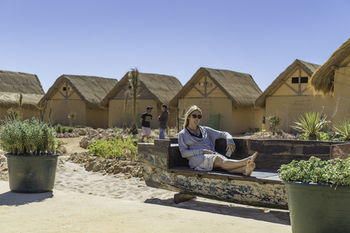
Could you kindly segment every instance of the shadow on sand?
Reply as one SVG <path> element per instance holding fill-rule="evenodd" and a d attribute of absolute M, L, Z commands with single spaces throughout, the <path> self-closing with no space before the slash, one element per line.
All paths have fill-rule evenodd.
<path fill-rule="evenodd" d="M 289 211 L 283 210 L 265 208 L 245 206 L 232 203 L 227 203 L 223 204 L 217 203 L 213 203 L 201 201 L 195 199 L 177 204 L 175 204 L 173 198 L 161 200 L 163 199 L 153 198 L 151 199 L 146 199 L 145 203 L 155 204 L 174 207 L 179 208 L 188 209 L 213 213 L 238 217 L 251 219 L 286 225 L 290 225 Z"/>
<path fill-rule="evenodd" d="M 0 194 L 0 207 L 1 205 L 14 206 L 23 205 L 34 202 L 39 202 L 49 198 L 53 198 L 53 193 L 51 192 L 37 193 L 21 193 L 11 192 L 8 192 Z"/>

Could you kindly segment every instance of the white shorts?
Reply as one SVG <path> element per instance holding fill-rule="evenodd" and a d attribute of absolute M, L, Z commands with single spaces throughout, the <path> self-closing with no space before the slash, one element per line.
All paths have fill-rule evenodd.
<path fill-rule="evenodd" d="M 142 127 L 142 131 L 143 135 L 149 137 L 151 134 L 151 128 L 146 127 Z"/>
<path fill-rule="evenodd" d="M 194 167 L 195 170 L 202 171 L 212 171 L 213 169 L 213 165 L 216 158 L 219 157 L 224 160 L 228 159 L 226 157 L 218 153 L 214 153 L 216 154 L 203 154 L 204 158 L 203 162 L 198 165 L 199 166 Z"/>

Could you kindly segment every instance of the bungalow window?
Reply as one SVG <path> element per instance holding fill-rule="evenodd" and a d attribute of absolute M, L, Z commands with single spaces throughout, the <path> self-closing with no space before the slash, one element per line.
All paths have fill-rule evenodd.
<path fill-rule="evenodd" d="M 308 77 L 301 77 L 301 83 L 308 83 Z"/>
<path fill-rule="evenodd" d="M 298 84 L 299 82 L 299 77 L 292 77 L 292 84 Z M 308 83 L 308 77 L 301 77 L 300 79 L 300 83 Z"/>
<path fill-rule="evenodd" d="M 199 86 L 202 87 L 212 87 L 212 83 L 208 82 L 199 82 Z"/>
<path fill-rule="evenodd" d="M 66 91 L 70 91 L 70 87 L 69 86 L 65 86 L 61 88 L 63 89 L 61 90 Z"/>

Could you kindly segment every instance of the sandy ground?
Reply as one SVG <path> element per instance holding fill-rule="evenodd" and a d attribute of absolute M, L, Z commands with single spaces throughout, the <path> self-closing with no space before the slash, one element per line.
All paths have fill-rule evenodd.
<path fill-rule="evenodd" d="M 78 153 L 87 151 L 87 149 L 85 149 L 79 146 L 79 143 L 84 136 L 79 136 L 81 137 L 73 138 L 57 138 L 62 142 L 62 146 L 64 146 L 66 148 L 67 152 L 67 154 L 74 153 Z"/>
<path fill-rule="evenodd" d="M 240 232 L 244 233 L 257 232 L 291 232 L 288 212 L 279 210 L 252 207 L 200 198 L 178 204 L 173 203 L 174 192 L 152 188 L 145 185 L 144 181 L 137 178 L 124 179 L 124 175 L 104 175 L 100 173 L 88 172 L 80 165 L 67 161 L 67 156 L 60 156 L 56 176 L 55 189 L 53 193 L 30 194 L 22 194 L 10 192 L 7 181 L 0 181 L 0 232 L 111 232 Z M 82 151 L 78 144 L 80 138 L 60 139 L 65 143 L 68 153 Z"/>
<path fill-rule="evenodd" d="M 270 213 L 259 212 L 255 209 L 240 207 L 231 207 L 232 215 L 220 214 L 206 210 L 200 209 L 185 209 L 180 206 L 176 207 L 160 205 L 151 203 L 142 203 L 138 201 L 133 201 L 89 195 L 73 192 L 56 190 L 52 193 L 30 194 L 22 194 L 9 192 L 7 181 L 0 181 L 0 213 L 1 217 L 0 224 L 1 232 L 36 232 L 129 232 L 243 232 L 251 233 L 260 232 L 269 232 L 280 233 L 291 232 L 290 226 L 282 224 L 276 223 L 271 219 L 261 219 L 260 215 L 269 215 L 274 216 Z M 207 203 L 199 204 L 214 209 L 221 207 L 217 205 L 209 206 Z"/>

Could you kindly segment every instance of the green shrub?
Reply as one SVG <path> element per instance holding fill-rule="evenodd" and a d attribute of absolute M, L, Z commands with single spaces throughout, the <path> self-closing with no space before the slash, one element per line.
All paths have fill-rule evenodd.
<path fill-rule="evenodd" d="M 57 124 L 55 127 L 56 132 L 58 133 L 62 133 L 63 132 L 62 127 L 64 127 L 60 124 Z"/>
<path fill-rule="evenodd" d="M 339 139 L 337 135 L 333 132 L 321 132 L 323 131 L 319 132 L 319 140 L 324 141 L 339 141 Z"/>
<path fill-rule="evenodd" d="M 303 133 L 303 139 L 312 140 L 316 140 L 320 138 L 320 133 L 329 123 L 329 122 L 326 115 L 321 115 L 320 113 L 314 112 L 308 112 L 304 114 L 306 115 L 300 115 L 298 119 L 298 121 L 294 122 L 294 125 L 290 126 L 294 129 L 302 133 Z"/>
<path fill-rule="evenodd" d="M 278 171 L 281 179 L 285 181 L 297 182 L 308 183 L 313 183 L 328 184 L 333 186 L 346 185 L 350 185 L 350 158 L 344 160 L 336 159 L 324 161 L 313 156 L 307 161 L 303 160 L 299 161 L 294 160 L 288 164 L 282 165 Z"/>
<path fill-rule="evenodd" d="M 55 127 L 56 132 L 59 133 L 65 133 L 67 132 L 72 133 L 74 131 L 74 127 L 66 126 L 62 126 L 61 124 L 57 124 Z"/>
<path fill-rule="evenodd" d="M 111 158 L 117 157 L 119 158 L 123 157 L 124 158 L 135 158 L 137 154 L 137 140 L 136 140 L 131 137 L 129 137 L 125 138 L 121 137 L 117 139 L 115 138 L 111 138 L 107 141 L 103 140 L 94 140 L 87 148 L 89 151 L 89 153 L 100 157 Z"/>
<path fill-rule="evenodd" d="M 54 129 L 47 124 L 39 121 L 33 118 L 32 120 L 19 121 L 15 120 L 6 122 L 0 129 L 0 146 L 5 151 L 11 154 L 17 155 L 22 154 L 38 155 L 43 154 L 52 154 L 56 153 L 57 145 L 56 134 Z"/>
<path fill-rule="evenodd" d="M 277 128 L 280 124 L 280 118 L 276 116 L 270 116 L 269 118 L 268 116 L 270 130 L 274 133 L 276 132 Z"/>
<path fill-rule="evenodd" d="M 336 135 L 339 136 L 340 140 L 345 141 L 350 141 L 350 120 L 347 120 L 345 121 L 334 126 L 333 125 L 333 130 L 334 130 Z"/>

